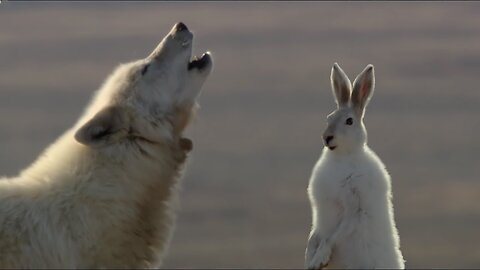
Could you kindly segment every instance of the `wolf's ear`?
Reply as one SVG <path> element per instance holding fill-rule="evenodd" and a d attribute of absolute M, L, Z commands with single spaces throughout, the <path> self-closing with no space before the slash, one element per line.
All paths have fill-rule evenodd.
<path fill-rule="evenodd" d="M 125 117 L 125 113 L 119 108 L 114 106 L 105 108 L 100 111 L 76 131 L 74 138 L 80 143 L 89 146 L 95 146 L 108 141 L 114 135 L 118 133 L 123 129 L 126 129 L 127 125 L 128 124 L 124 121 Z"/>
<path fill-rule="evenodd" d="M 353 106 L 356 112 L 361 116 L 363 116 L 366 107 L 374 91 L 375 84 L 374 65 L 369 64 L 356 78 L 353 84 L 352 101 Z"/>
<path fill-rule="evenodd" d="M 334 96 L 338 107 L 347 105 L 350 99 L 351 93 L 351 83 L 349 79 L 342 69 L 341 69 L 337 63 L 334 63 L 331 72 L 331 85 Z"/>

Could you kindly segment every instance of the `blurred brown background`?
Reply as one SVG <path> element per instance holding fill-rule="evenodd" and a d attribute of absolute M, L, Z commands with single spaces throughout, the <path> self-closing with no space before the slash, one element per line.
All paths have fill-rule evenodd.
<path fill-rule="evenodd" d="M 183 183 L 177 227 L 164 268 L 303 268 L 303 256 L 310 225 L 310 208 L 306 193 L 309 176 L 322 148 L 320 135 L 325 125 L 325 116 L 335 108 L 329 84 L 330 67 L 337 61 L 352 79 L 369 63 L 376 66 L 377 88 L 366 114 L 370 145 L 384 161 L 393 178 L 394 203 L 403 252 L 409 268 L 480 268 L 479 200 L 480 190 L 479 173 L 480 91 L 477 87 L 480 70 L 480 2 L 379 2 L 371 3 L 322 2 L 164 3 L 160 2 L 140 3 L 26 3 L 9 2 L 0 4 L 0 173 L 11 176 L 31 163 L 41 151 L 76 120 L 94 91 L 117 64 L 146 56 L 177 21 L 184 21 L 195 34 L 195 53 L 212 50 L 215 60 L 215 69 L 204 88 L 198 117 L 188 132 L 195 146 Z"/>

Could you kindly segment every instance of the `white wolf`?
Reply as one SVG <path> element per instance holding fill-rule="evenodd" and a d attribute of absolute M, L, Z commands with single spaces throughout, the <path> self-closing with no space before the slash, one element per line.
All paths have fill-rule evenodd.
<path fill-rule="evenodd" d="M 308 189 L 313 215 L 313 223 L 306 250 L 305 266 L 310 269 L 329 268 L 357 269 L 362 268 L 404 268 L 404 261 L 399 246 L 399 236 L 395 225 L 393 208 L 391 200 L 391 184 L 389 175 L 380 159 L 367 145 L 367 135 L 363 120 L 365 108 L 373 93 L 375 83 L 373 66 L 369 65 L 358 75 L 353 84 L 353 90 L 349 79 L 340 67 L 335 62 L 331 74 L 331 84 L 338 108 L 327 117 L 328 125 L 323 135 L 325 146 L 321 156 L 313 170 Z"/>
<path fill-rule="evenodd" d="M 190 140 L 181 136 L 196 106 L 196 99 L 213 66 L 212 58 L 208 52 L 198 59 L 191 60 L 193 35 L 183 23 L 177 23 L 149 56 L 143 59 L 119 66 L 102 86 L 80 120 L 43 153 L 36 162 L 15 178 L 0 179 L 0 268 L 147 268 L 160 266 L 175 220 L 171 202 L 175 200 L 175 189 L 188 153 L 192 146 Z"/>

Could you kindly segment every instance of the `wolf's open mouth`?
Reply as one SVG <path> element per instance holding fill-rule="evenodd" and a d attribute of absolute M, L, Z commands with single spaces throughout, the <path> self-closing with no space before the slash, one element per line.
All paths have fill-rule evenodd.
<path fill-rule="evenodd" d="M 336 147 L 337 146 L 329 146 L 328 148 L 333 151 Z"/>
<path fill-rule="evenodd" d="M 193 68 L 198 69 L 200 70 L 206 67 L 211 61 L 210 53 L 206 52 L 198 59 L 195 55 L 194 59 L 188 63 L 188 70 L 195 69 Z"/>

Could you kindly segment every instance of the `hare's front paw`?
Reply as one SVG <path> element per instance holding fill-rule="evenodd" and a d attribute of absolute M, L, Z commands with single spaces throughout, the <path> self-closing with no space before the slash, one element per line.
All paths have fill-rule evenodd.
<path fill-rule="evenodd" d="M 327 266 L 330 259 L 332 248 L 323 241 L 321 241 L 313 256 L 309 262 L 307 262 L 307 268 L 310 269 L 322 269 Z"/>

